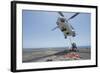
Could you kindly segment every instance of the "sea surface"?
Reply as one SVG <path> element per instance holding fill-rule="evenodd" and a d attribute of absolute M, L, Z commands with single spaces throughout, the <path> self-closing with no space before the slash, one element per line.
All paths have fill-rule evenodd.
<path fill-rule="evenodd" d="M 63 61 L 67 60 L 65 61 L 69 60 L 65 58 L 64 55 L 64 54 L 71 53 L 67 51 L 68 47 L 47 47 L 45 48 L 23 48 L 22 51 L 23 49 L 22 54 L 22 62 L 26 63 L 27 62 L 45 62 L 49 59 L 53 61 Z M 78 46 L 78 52 L 75 52 L 80 55 L 80 59 L 82 60 L 91 59 L 91 47 L 89 46 Z"/>
<path fill-rule="evenodd" d="M 48 50 L 52 50 L 56 51 L 57 50 L 58 51 L 59 49 L 59 51 L 68 49 L 68 47 L 47 47 L 45 48 L 25 48 L 21 49 L 24 51 L 22 52 L 26 52 L 39 51 L 43 51 L 46 50 L 44 51 Z M 91 49 L 91 46 L 78 46 L 79 49 Z"/>

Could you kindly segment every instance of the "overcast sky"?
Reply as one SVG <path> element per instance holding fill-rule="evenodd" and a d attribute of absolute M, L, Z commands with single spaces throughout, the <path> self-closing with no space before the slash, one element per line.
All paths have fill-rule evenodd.
<path fill-rule="evenodd" d="M 39 11 L 25 10 L 23 10 L 22 15 L 23 32 L 23 48 L 36 48 L 51 47 L 64 47 L 69 45 L 69 39 L 65 39 L 63 33 L 58 29 L 57 29 L 53 31 L 50 30 L 53 29 L 56 25 L 57 27 L 56 23 L 57 19 L 59 16 L 60 15 L 56 12 Z M 91 35 L 90 30 L 91 24 L 90 22 L 91 14 L 87 13 L 80 13 L 80 14 L 68 22 L 75 28 L 75 30 L 77 34 L 77 35 L 74 39 L 74 43 L 75 41 L 77 45 L 80 46 L 90 46 L 90 33 Z M 63 13 L 66 17 L 67 18 L 68 18 L 74 14 L 75 13 L 69 12 L 70 13 L 66 12 L 63 12 Z"/>

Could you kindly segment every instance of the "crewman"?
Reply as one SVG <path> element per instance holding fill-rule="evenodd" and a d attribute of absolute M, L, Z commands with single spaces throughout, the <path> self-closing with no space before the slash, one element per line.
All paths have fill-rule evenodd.
<path fill-rule="evenodd" d="M 72 44 L 72 51 L 76 51 L 77 49 L 76 43 L 74 41 Z"/>

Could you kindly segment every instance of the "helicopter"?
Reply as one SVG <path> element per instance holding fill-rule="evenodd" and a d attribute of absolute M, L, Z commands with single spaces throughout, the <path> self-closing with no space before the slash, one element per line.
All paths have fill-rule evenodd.
<path fill-rule="evenodd" d="M 61 33 L 62 31 L 65 37 L 66 40 L 67 36 L 70 36 L 75 37 L 76 35 L 75 29 L 73 27 L 68 21 L 72 19 L 78 15 L 79 14 L 81 13 L 76 13 L 70 17 L 71 18 L 66 19 L 62 12 L 59 11 L 58 14 L 62 17 L 58 17 L 57 22 L 56 21 L 57 26 L 56 27 L 52 29 L 52 31 L 58 28 L 61 30 Z"/>

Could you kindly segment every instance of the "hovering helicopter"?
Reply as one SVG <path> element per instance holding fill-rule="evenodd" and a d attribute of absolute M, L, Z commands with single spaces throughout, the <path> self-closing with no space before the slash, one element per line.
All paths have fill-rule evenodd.
<path fill-rule="evenodd" d="M 62 31 L 65 37 L 66 40 L 67 36 L 70 36 L 75 37 L 76 35 L 76 33 L 74 29 L 70 23 L 68 21 L 72 19 L 78 15 L 80 13 L 76 13 L 73 15 L 68 19 L 66 19 L 62 12 L 58 12 L 61 17 L 58 17 L 57 22 L 56 21 L 57 26 L 56 27 L 52 29 L 52 31 L 58 28 L 61 30 L 61 33 Z"/>

